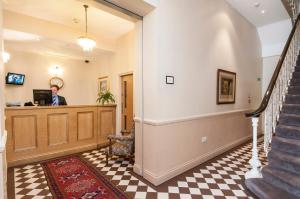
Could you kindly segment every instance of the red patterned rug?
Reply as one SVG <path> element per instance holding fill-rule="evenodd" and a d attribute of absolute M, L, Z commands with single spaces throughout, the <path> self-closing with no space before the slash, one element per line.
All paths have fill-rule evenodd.
<path fill-rule="evenodd" d="M 123 199 L 127 198 L 124 193 L 115 186 L 108 180 L 88 162 L 78 156 L 70 156 L 68 157 L 62 158 L 48 161 L 41 163 L 45 173 L 47 179 L 48 185 L 54 198 L 61 199 L 73 199 L 77 198 L 86 199 Z"/>

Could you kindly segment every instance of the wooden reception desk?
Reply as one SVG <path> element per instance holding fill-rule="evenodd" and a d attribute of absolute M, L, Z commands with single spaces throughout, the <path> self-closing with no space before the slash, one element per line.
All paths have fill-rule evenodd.
<path fill-rule="evenodd" d="M 96 148 L 107 144 L 106 136 L 111 133 L 115 133 L 116 123 L 116 105 L 106 105 L 102 106 L 98 105 L 90 105 L 85 106 L 73 106 L 41 107 L 14 107 L 5 109 L 7 137 L 7 158 L 8 166 L 14 166 L 42 160 L 63 155 L 80 152 Z"/>

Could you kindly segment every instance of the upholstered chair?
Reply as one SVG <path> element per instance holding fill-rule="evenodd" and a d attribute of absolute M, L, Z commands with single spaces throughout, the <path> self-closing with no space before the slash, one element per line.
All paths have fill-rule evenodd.
<path fill-rule="evenodd" d="M 134 151 L 135 145 L 134 147 L 135 137 L 135 128 L 134 123 L 133 121 L 133 126 L 129 134 L 125 136 L 126 135 L 108 135 L 109 145 L 106 151 L 106 164 L 108 164 L 108 158 L 112 156 L 117 156 L 125 158 L 129 158 L 131 163 L 135 162 L 134 161 Z"/>

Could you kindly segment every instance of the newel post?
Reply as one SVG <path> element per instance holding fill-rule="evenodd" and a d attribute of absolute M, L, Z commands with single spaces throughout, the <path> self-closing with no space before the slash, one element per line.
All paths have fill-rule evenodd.
<path fill-rule="evenodd" d="M 258 122 L 259 118 L 257 117 L 252 117 L 253 136 L 253 144 L 252 153 L 252 157 L 249 162 L 252 168 L 247 173 L 246 171 L 245 177 L 246 179 L 253 178 L 262 178 L 261 169 L 260 170 L 261 164 L 261 163 L 258 157 L 257 142 L 257 132 Z"/>

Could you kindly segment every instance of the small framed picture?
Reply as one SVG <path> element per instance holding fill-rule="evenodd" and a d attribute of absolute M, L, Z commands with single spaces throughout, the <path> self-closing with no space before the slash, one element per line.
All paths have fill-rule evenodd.
<path fill-rule="evenodd" d="M 233 104 L 235 103 L 236 91 L 236 73 L 219 69 L 218 68 L 217 75 L 217 104 Z"/>
<path fill-rule="evenodd" d="M 98 93 L 102 93 L 101 92 L 103 93 L 107 91 L 108 89 L 109 91 L 109 81 L 108 76 L 106 76 L 98 78 Z"/>
<path fill-rule="evenodd" d="M 174 84 L 174 76 L 166 76 L 166 84 Z"/>

